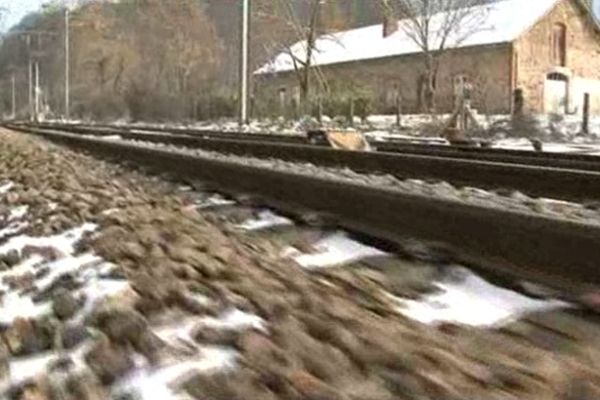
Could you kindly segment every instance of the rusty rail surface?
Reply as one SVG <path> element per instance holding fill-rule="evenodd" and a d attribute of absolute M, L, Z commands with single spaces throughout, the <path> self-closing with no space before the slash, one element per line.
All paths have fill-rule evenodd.
<path fill-rule="evenodd" d="M 293 174 L 280 171 L 133 145 L 127 142 L 110 141 L 51 131 L 21 127 L 17 129 L 38 135 L 57 143 L 97 156 L 139 164 L 161 173 L 168 172 L 185 181 L 202 181 L 217 186 L 222 193 L 233 194 L 245 193 L 258 196 L 261 205 L 272 207 L 288 213 L 296 213 L 300 210 L 308 210 L 330 216 L 339 226 L 401 245 L 408 239 L 419 239 L 444 250 L 455 259 L 466 264 L 537 281 L 573 293 L 600 285 L 600 274 L 598 270 L 598 250 L 600 246 L 600 227 L 591 225 L 472 205 L 460 202 L 409 194 L 352 183 L 334 181 L 313 176 Z"/>
<path fill-rule="evenodd" d="M 401 179 L 414 179 L 446 181 L 458 186 L 471 186 L 486 189 L 508 189 L 517 190 L 535 197 L 543 197 L 583 202 L 600 200 L 600 171 L 570 167 L 585 167 L 590 161 L 560 160 L 565 167 L 537 165 L 532 158 L 518 159 L 524 163 L 493 161 L 434 155 L 375 152 L 357 152 L 331 149 L 327 147 L 254 140 L 219 139 L 185 135 L 157 134 L 146 134 L 122 130 L 69 127 L 71 132 L 99 136 L 118 135 L 127 140 L 140 140 L 160 144 L 169 144 L 178 146 L 260 158 L 276 158 L 288 161 L 310 163 L 321 166 L 343 168 L 347 168 L 360 173 L 393 175 Z M 599 169 L 600 164 L 590 163 Z"/>

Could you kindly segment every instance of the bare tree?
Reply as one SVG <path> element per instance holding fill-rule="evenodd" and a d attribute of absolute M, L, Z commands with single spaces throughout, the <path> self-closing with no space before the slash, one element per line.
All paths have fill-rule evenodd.
<path fill-rule="evenodd" d="M 423 72 L 420 79 L 419 101 L 423 110 L 427 112 L 434 112 L 438 72 L 441 65 L 440 61 L 446 50 L 457 47 L 474 34 L 482 30 L 490 8 L 484 5 L 494 0 L 380 0 L 384 14 L 389 18 L 400 18 L 399 27 L 405 34 L 423 53 Z"/>
<path fill-rule="evenodd" d="M 318 35 L 317 28 L 322 0 L 312 0 L 308 22 L 305 26 L 300 24 L 289 1 L 285 3 L 290 19 L 302 40 L 304 46 L 303 57 L 299 57 L 290 47 L 286 49 L 292 60 L 300 88 L 300 100 L 302 107 L 306 107 L 310 93 L 311 75 L 311 70 L 313 58 L 313 54 L 316 50 L 316 42 Z"/>
<path fill-rule="evenodd" d="M 279 15 L 279 21 L 288 33 L 274 38 L 264 46 L 272 47 L 267 49 L 267 53 L 274 54 L 286 54 L 291 61 L 299 89 L 301 111 L 307 114 L 315 80 L 324 87 L 325 79 L 318 67 L 314 65 L 314 56 L 319 50 L 317 45 L 319 40 L 324 40 L 325 28 L 321 24 L 322 7 L 326 0 L 305 0 L 304 7 L 298 7 L 298 2 L 293 0 L 278 0 L 275 12 Z"/>

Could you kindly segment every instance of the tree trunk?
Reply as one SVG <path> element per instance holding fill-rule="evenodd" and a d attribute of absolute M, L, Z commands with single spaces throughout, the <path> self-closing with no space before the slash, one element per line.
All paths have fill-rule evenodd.
<path fill-rule="evenodd" d="M 355 105 L 354 95 L 350 98 L 349 111 L 349 126 L 353 127 L 354 125 Z"/>
<path fill-rule="evenodd" d="M 302 71 L 303 75 L 302 76 L 302 81 L 300 86 L 300 90 L 299 109 L 301 116 L 307 114 L 308 104 L 309 99 L 310 95 L 310 66 L 306 66 Z"/>
<path fill-rule="evenodd" d="M 402 111 L 402 100 L 401 95 L 399 91 L 396 92 L 395 101 L 396 122 L 396 127 L 401 127 L 401 123 L 402 123 L 401 119 Z"/>
<path fill-rule="evenodd" d="M 426 62 L 425 81 L 424 105 L 426 109 L 426 112 L 433 114 L 435 111 L 435 102 L 436 80 L 436 72 L 435 63 L 432 54 L 427 54 Z"/>

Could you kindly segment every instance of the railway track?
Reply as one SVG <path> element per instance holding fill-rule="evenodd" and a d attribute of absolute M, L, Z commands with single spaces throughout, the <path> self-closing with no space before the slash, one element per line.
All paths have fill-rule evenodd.
<path fill-rule="evenodd" d="M 125 141 L 115 141 L 20 126 L 15 129 L 38 135 L 57 143 L 100 157 L 121 161 L 125 160 L 161 173 L 167 172 L 181 180 L 189 182 L 204 182 L 229 195 L 251 194 L 257 205 L 271 207 L 288 214 L 303 214 L 308 211 L 326 216 L 335 225 L 401 246 L 416 239 L 423 241 L 445 253 L 453 260 L 468 265 L 539 282 L 576 295 L 600 285 L 600 276 L 597 272 L 597 256 L 600 245 L 600 226 L 586 224 L 418 195 L 401 193 L 397 191 L 350 182 L 332 180 L 308 174 L 297 174 L 205 157 L 200 157 L 139 145 Z"/>
<path fill-rule="evenodd" d="M 445 145 L 442 139 L 438 140 L 416 138 L 412 139 L 369 140 L 373 149 L 380 152 L 427 155 L 486 161 L 535 165 L 556 168 L 567 168 L 600 171 L 600 156 L 572 153 L 555 153 L 467 146 L 453 146 Z M 311 144 L 305 135 L 274 134 L 270 133 L 253 133 L 216 131 L 187 128 L 171 128 L 151 126 L 81 125 L 46 123 L 39 126 L 45 128 L 55 128 L 75 133 L 97 134 L 102 133 L 107 135 L 133 133 L 162 133 L 170 135 L 188 136 L 215 139 L 227 139 L 239 141 L 250 141 L 301 144 Z"/>
<path fill-rule="evenodd" d="M 274 158 L 287 161 L 309 163 L 325 167 L 348 168 L 359 173 L 378 174 L 387 174 L 403 179 L 417 179 L 449 182 L 458 186 L 468 186 L 491 190 L 498 189 L 519 191 L 531 196 L 582 202 L 594 202 L 600 199 L 600 160 L 592 156 L 565 154 L 541 154 L 533 152 L 503 151 L 484 157 L 485 152 L 472 152 L 463 148 L 456 149 L 448 147 L 403 144 L 410 152 L 356 152 L 336 150 L 322 146 L 315 146 L 304 143 L 280 143 L 273 140 L 264 140 L 247 134 L 243 139 L 181 134 L 144 132 L 103 127 L 43 125 L 39 128 L 50 128 L 94 136 L 118 136 L 126 140 L 134 140 L 260 158 Z"/>

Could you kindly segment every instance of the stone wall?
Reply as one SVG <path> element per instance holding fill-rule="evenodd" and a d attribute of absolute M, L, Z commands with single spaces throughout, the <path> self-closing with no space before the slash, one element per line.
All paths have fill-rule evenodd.
<path fill-rule="evenodd" d="M 443 57 L 438 80 L 437 108 L 439 112 L 450 112 L 454 106 L 454 78 L 461 75 L 467 76 L 474 88 L 472 105 L 481 113 L 506 113 L 510 111 L 511 95 L 511 45 L 466 48 L 447 52 Z M 356 92 L 357 96 L 366 95 L 373 99 L 375 113 L 389 112 L 394 110 L 396 87 L 400 91 L 402 98 L 402 111 L 406 113 L 420 112 L 418 101 L 419 78 L 423 71 L 423 59 L 421 55 L 406 56 L 325 66 L 320 69 L 333 95 L 345 93 Z M 258 99 L 264 98 L 279 99 L 279 90 L 286 88 L 286 101 L 290 101 L 298 91 L 298 83 L 295 74 L 290 72 L 256 78 L 256 94 Z"/>
<path fill-rule="evenodd" d="M 578 0 L 564 0 L 548 14 L 513 43 L 466 48 L 447 52 L 444 56 L 438 82 L 437 112 L 448 113 L 454 108 L 454 79 L 462 74 L 467 77 L 474 87 L 472 106 L 483 114 L 506 114 L 511 112 L 515 88 L 523 90 L 525 108 L 534 113 L 550 113 L 548 96 L 552 90 L 555 96 L 556 86 L 546 80 L 549 73 L 559 73 L 567 77 L 564 112 L 570 114 L 581 114 L 583 109 L 583 97 L 586 92 L 590 97 L 590 111 L 592 115 L 600 115 L 600 32 Z M 333 95 L 355 91 L 374 100 L 374 113 L 393 113 L 396 87 L 400 90 L 403 101 L 402 112 L 407 113 L 421 112 L 418 102 L 419 78 L 423 70 L 423 60 L 420 54 L 340 64 L 321 67 L 321 72 Z M 286 88 L 286 102 L 290 102 L 297 90 L 298 85 L 294 73 L 281 73 L 273 76 L 264 76 L 257 80 L 257 98 L 277 99 L 274 104 L 278 103 L 278 89 Z M 552 33 L 556 23 L 562 23 L 566 28 L 566 62 L 564 67 L 555 65 L 552 55 Z"/>
<path fill-rule="evenodd" d="M 515 75 L 516 87 L 523 89 L 526 107 L 534 112 L 541 113 L 550 112 L 544 100 L 546 95 L 546 78 L 549 73 L 562 73 L 568 78 L 567 113 L 581 113 L 582 107 L 583 93 L 590 93 L 591 99 L 591 113 L 600 115 L 600 33 L 583 7 L 577 4 L 577 0 L 563 0 L 558 6 L 519 39 L 515 43 L 515 63 L 518 67 Z M 552 31 L 554 26 L 559 23 L 564 24 L 566 28 L 566 65 L 562 67 L 555 64 L 552 55 Z"/>

